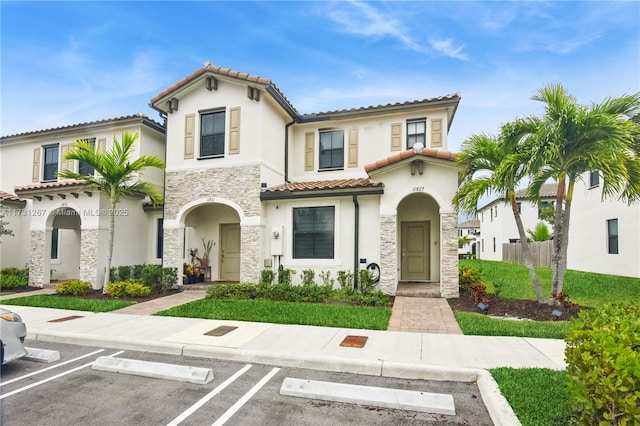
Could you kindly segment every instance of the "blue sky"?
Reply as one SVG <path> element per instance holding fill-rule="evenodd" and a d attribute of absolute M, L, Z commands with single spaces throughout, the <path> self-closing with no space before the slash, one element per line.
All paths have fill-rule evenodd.
<path fill-rule="evenodd" d="M 143 112 L 159 121 L 157 113 L 148 107 L 150 98 L 210 61 L 216 65 L 272 79 L 301 114 L 421 99 L 459 92 L 462 99 L 449 135 L 450 150 L 457 151 L 471 133 L 497 134 L 501 124 L 520 116 L 543 113 L 542 104 L 528 99 L 545 84 L 562 83 L 583 105 L 601 101 L 607 97 L 640 91 L 640 1 L 617 2 L 396 2 L 329 1 L 315 2 L 19 2 L 1 0 L 0 134 L 6 135 Z"/>

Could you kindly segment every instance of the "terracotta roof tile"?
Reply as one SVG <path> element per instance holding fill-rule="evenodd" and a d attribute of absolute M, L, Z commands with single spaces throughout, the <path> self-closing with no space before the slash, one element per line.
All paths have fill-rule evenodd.
<path fill-rule="evenodd" d="M 4 191 L 0 191 L 0 201 L 22 202 L 26 201 L 13 194 Z"/>
<path fill-rule="evenodd" d="M 302 191 L 312 191 L 338 189 L 350 189 L 372 187 L 382 187 L 382 184 L 373 182 L 369 179 L 365 178 L 357 178 L 353 179 L 328 180 L 320 181 L 296 182 L 277 186 L 265 189 L 264 192 L 278 192 L 287 191 L 291 192 Z"/>
<path fill-rule="evenodd" d="M 557 183 L 549 183 L 543 185 L 540 190 L 540 198 L 546 198 L 555 197 L 557 194 Z M 528 188 L 523 189 L 515 192 L 516 198 L 527 198 L 527 192 Z"/>
<path fill-rule="evenodd" d="M 365 170 L 368 174 L 373 171 L 398 162 L 407 158 L 419 155 L 440 159 L 455 162 L 458 154 L 443 150 L 432 148 L 424 148 L 418 155 L 412 148 L 398 153 L 365 166 Z"/>
<path fill-rule="evenodd" d="M 480 228 L 480 221 L 477 219 L 471 219 L 464 222 L 458 224 L 458 228 Z"/>
<path fill-rule="evenodd" d="M 55 181 L 51 182 L 28 184 L 30 185 L 16 186 L 15 189 L 16 193 L 21 192 L 35 190 L 55 188 L 64 188 L 68 187 L 81 186 L 85 185 L 85 183 L 81 181 L 75 180 L 64 180 L 60 181 Z"/>

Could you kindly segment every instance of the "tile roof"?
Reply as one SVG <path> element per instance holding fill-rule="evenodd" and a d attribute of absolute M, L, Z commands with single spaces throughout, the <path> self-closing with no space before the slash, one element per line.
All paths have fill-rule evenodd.
<path fill-rule="evenodd" d="M 35 183 L 27 185 L 20 186 L 16 186 L 15 189 L 16 193 L 19 192 L 47 189 L 56 188 L 64 188 L 80 186 L 84 186 L 86 184 L 84 182 L 77 180 L 64 180 L 60 181 L 57 181 L 41 183 Z"/>
<path fill-rule="evenodd" d="M 263 192 L 288 192 L 313 191 L 328 190 L 345 189 L 368 188 L 382 187 L 384 184 L 373 182 L 367 178 L 356 178 L 352 179 L 327 180 L 321 181 L 298 182 L 285 184 L 265 189 Z"/>
<path fill-rule="evenodd" d="M 22 202 L 26 201 L 13 194 L 4 191 L 0 191 L 0 201 L 18 202 Z"/>
<path fill-rule="evenodd" d="M 418 154 L 412 149 L 405 150 L 393 155 L 365 166 L 365 171 L 368 173 L 398 162 L 411 157 L 419 155 L 434 158 L 455 162 L 457 158 L 457 154 L 444 150 L 432 148 L 423 148 L 423 150 Z"/>
<path fill-rule="evenodd" d="M 125 121 L 135 119 L 139 119 L 144 122 L 145 121 L 153 127 L 164 129 L 164 125 L 150 118 L 142 113 L 138 113 L 129 115 L 88 122 L 79 123 L 58 127 L 24 132 L 11 135 L 2 136 L 2 139 L 23 136 L 28 136 L 65 130 L 72 130 L 103 124 L 107 124 L 113 122 Z"/>
<path fill-rule="evenodd" d="M 458 228 L 480 228 L 480 220 L 476 219 L 471 219 L 464 222 L 458 224 Z"/>
<path fill-rule="evenodd" d="M 540 190 L 540 198 L 546 198 L 555 197 L 557 194 L 557 183 L 550 183 L 546 184 L 543 184 Z M 527 198 L 527 192 L 528 188 L 523 189 L 515 192 L 516 198 Z"/>

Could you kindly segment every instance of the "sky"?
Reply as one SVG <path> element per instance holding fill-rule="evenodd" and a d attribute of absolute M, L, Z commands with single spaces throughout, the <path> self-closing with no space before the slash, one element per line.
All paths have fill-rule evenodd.
<path fill-rule="evenodd" d="M 204 62 L 271 79 L 301 114 L 417 100 L 457 93 L 462 97 L 449 133 L 449 151 L 459 151 L 463 142 L 473 134 L 498 134 L 501 125 L 518 117 L 543 114 L 545 105 L 530 99 L 542 86 L 559 82 L 582 104 L 599 103 L 608 97 L 640 92 L 640 1 L 525 2 L 363 1 L 189 2 L 149 1 L 38 2 L 1 0 L 0 5 L 0 134 L 4 136 L 143 112 L 159 122 L 161 117 L 147 105 L 152 97 L 203 66 Z"/>

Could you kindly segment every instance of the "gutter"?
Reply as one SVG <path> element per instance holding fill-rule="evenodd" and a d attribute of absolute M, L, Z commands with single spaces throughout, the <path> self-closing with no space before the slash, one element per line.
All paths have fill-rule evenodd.
<path fill-rule="evenodd" d="M 376 187 L 375 189 L 359 191 L 332 191 L 324 190 L 323 192 L 315 191 L 295 191 L 293 192 L 289 190 L 283 191 L 279 191 L 261 192 L 260 197 L 261 201 L 273 200 L 294 199 L 314 198 L 335 197 L 349 196 L 366 195 L 381 195 L 385 193 L 383 188 Z"/>
<path fill-rule="evenodd" d="M 356 194 L 353 195 L 354 211 L 354 272 L 353 276 L 354 282 L 354 289 L 358 289 L 359 267 L 359 211 L 359 205 Z"/>
<path fill-rule="evenodd" d="M 289 178 L 288 170 L 289 154 L 288 156 L 289 148 L 289 127 L 296 123 L 295 119 L 289 123 L 285 125 L 284 158 L 284 180 L 285 184 L 290 183 Z"/>

